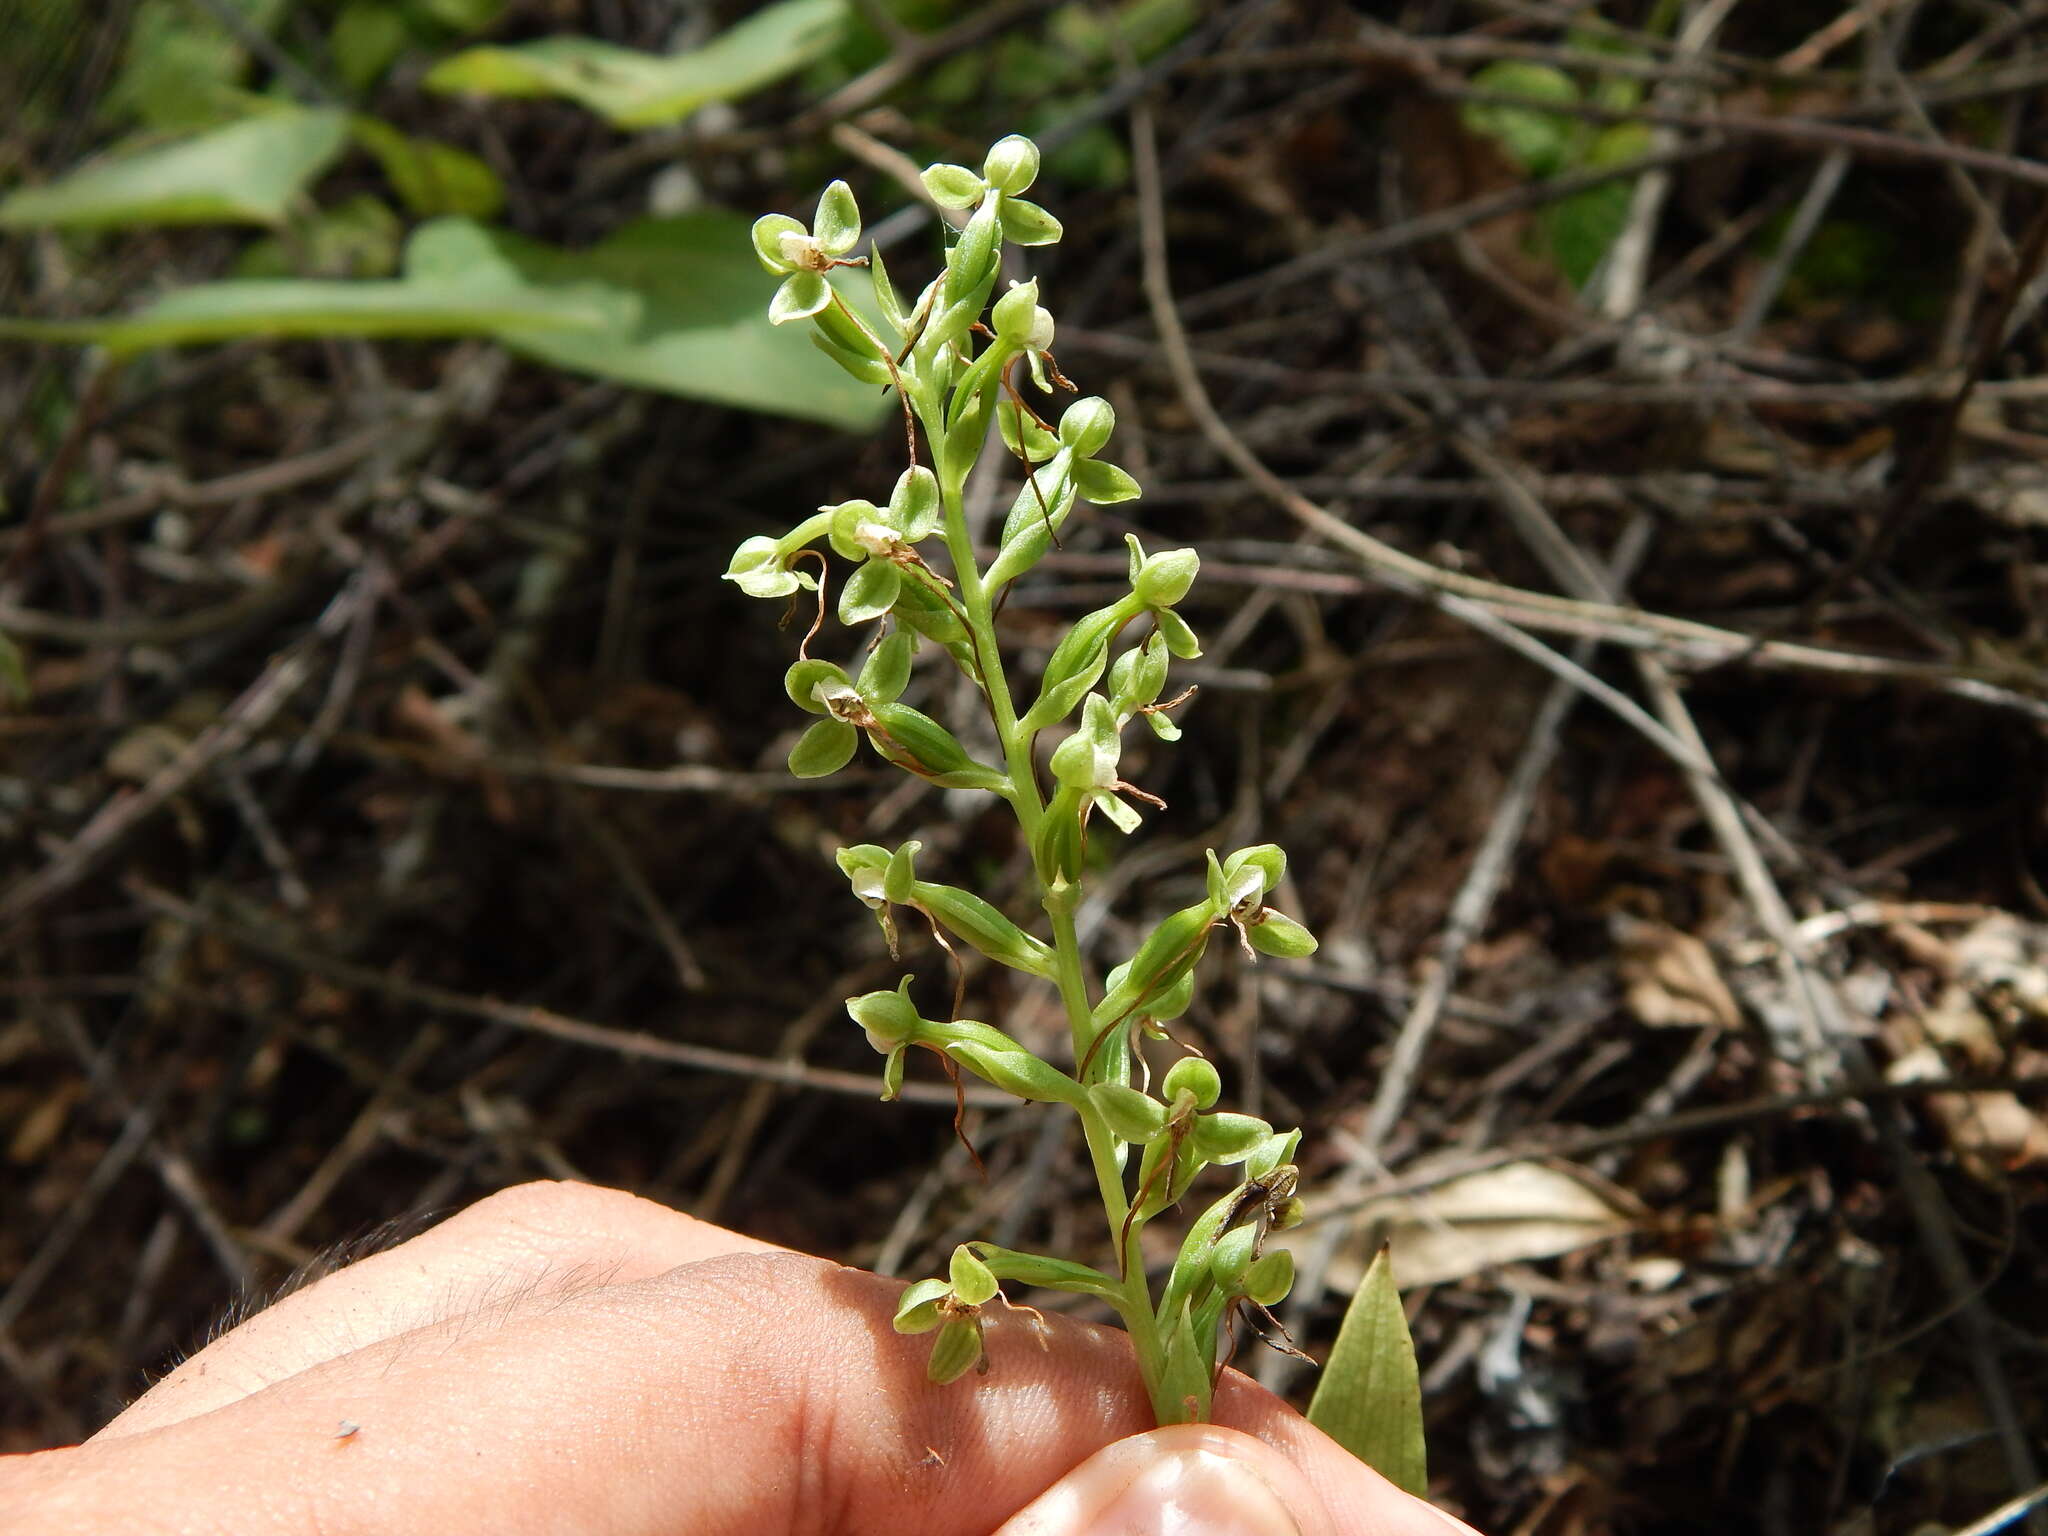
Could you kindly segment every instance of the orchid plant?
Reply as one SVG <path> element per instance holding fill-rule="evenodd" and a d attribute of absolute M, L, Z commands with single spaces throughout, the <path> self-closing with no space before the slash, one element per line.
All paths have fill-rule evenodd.
<path fill-rule="evenodd" d="M 1154 1081 L 1142 1046 L 1191 1005 L 1198 961 L 1221 930 L 1250 956 L 1305 957 L 1317 947 L 1306 927 L 1269 906 L 1287 865 L 1273 844 L 1209 855 L 1202 899 L 1170 915 L 1097 984 L 1076 933 L 1093 836 L 1131 834 L 1157 799 L 1123 776 L 1122 735 L 1136 721 L 1167 742 L 1180 734 L 1169 713 L 1194 691 L 1166 696 L 1172 662 L 1200 656 L 1199 639 L 1178 610 L 1199 571 L 1195 550 L 1147 551 L 1129 537 L 1128 592 L 1077 621 L 1055 645 L 1025 697 L 995 628 L 1004 594 L 1048 553 L 1079 508 L 1138 498 L 1135 479 L 1105 458 L 1116 416 L 1103 398 L 1076 398 L 1052 419 L 1025 396 L 1074 391 L 1053 359 L 1054 323 L 1033 280 L 998 286 L 1004 246 L 1045 246 L 1061 238 L 1059 220 L 1024 196 L 1039 172 L 1038 148 L 1014 135 L 991 148 L 980 170 L 940 163 L 922 173 L 933 202 L 962 214 L 937 277 L 911 297 L 895 287 L 878 249 L 860 256 L 861 212 L 844 181 L 826 188 L 811 224 L 772 214 L 754 224 L 753 248 L 779 284 L 769 308 L 777 324 L 808 324 L 817 347 L 854 377 L 895 392 L 901 404 L 907 464 L 886 494 L 825 505 L 784 534 L 747 538 L 725 575 L 753 597 L 813 601 L 818 614 L 784 680 L 792 704 L 816 717 L 789 752 L 791 772 L 809 779 L 842 770 L 865 742 L 882 760 L 941 787 L 990 793 L 1010 806 L 1030 855 L 1044 914 L 1044 937 L 969 890 L 923 878 L 917 842 L 843 847 L 837 863 L 897 953 L 897 913 L 913 912 L 948 949 L 952 940 L 1056 988 L 1067 1021 L 1067 1054 L 1055 1063 L 990 1022 L 926 1016 L 903 984 L 850 999 L 847 1010 L 883 1057 L 883 1097 L 896 1095 L 915 1049 L 1023 1099 L 1063 1105 L 1080 1119 L 1114 1255 L 1107 1268 L 972 1241 L 958 1246 L 946 1274 L 910 1285 L 894 1320 L 900 1332 L 933 1334 L 929 1374 L 941 1383 L 988 1366 L 983 1323 L 1006 1283 L 1098 1297 L 1122 1318 L 1159 1423 L 1207 1418 L 1223 1340 L 1238 1313 L 1274 1307 L 1293 1283 L 1292 1256 L 1266 1239 L 1302 1218 L 1294 1157 L 1300 1133 L 1222 1108 L 1219 1070 L 1190 1048 Z M 952 730 L 901 700 L 922 655 L 940 655 L 971 683 L 998 758 L 979 761 Z M 1019 484 L 987 558 L 975 548 L 964 496 L 970 471 L 999 442 Z M 1174 1262 L 1156 1284 L 1143 1259 L 1145 1228 L 1185 1202 L 1212 1169 L 1226 1175 L 1182 1236 Z M 811 654 L 835 585 L 838 620 L 867 634 L 857 666 Z M 864 267 L 878 322 L 865 318 L 833 281 Z"/>

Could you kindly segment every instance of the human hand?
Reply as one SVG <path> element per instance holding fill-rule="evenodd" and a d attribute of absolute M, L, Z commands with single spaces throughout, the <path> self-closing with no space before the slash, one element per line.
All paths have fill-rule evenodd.
<path fill-rule="evenodd" d="M 329 1275 L 227 1333 L 178 1367 L 84 1446 L 0 1461 L 0 1525 L 20 1536 L 91 1531 L 374 1532 L 871 1533 L 941 1536 L 998 1529 L 1006 1536 L 1446 1536 L 1463 1524 L 1392 1487 L 1251 1381 L 1227 1371 L 1215 1398 L 1216 1423 L 1143 1431 L 1145 1402 L 1122 1334 L 1057 1317 L 1001 1316 L 989 1329 L 990 1375 L 978 1382 L 937 1389 L 924 1379 L 925 1342 L 892 1332 L 895 1283 L 743 1237 L 620 1192 L 573 1184 L 529 1184 L 497 1193 L 417 1238 Z"/>

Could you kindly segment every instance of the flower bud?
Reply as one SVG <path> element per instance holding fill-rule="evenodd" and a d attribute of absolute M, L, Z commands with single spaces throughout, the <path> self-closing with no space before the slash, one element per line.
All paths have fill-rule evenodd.
<path fill-rule="evenodd" d="M 1166 1072 L 1162 1087 L 1167 1100 L 1173 1100 L 1183 1090 L 1191 1093 L 1198 1108 L 1207 1111 L 1218 1101 L 1221 1089 L 1220 1075 L 1212 1063 L 1202 1057 L 1188 1056 L 1177 1062 Z"/>
<path fill-rule="evenodd" d="M 834 663 L 818 658 L 806 658 L 795 663 L 785 672 L 785 690 L 790 699 L 808 712 L 821 715 L 831 713 L 817 692 L 821 684 L 830 688 L 844 687 L 851 692 L 851 684 L 844 671 Z"/>
<path fill-rule="evenodd" d="M 994 303 L 991 313 L 991 320 L 997 337 L 1021 347 L 1028 339 L 1038 307 L 1038 285 L 1035 279 L 1022 282 L 1013 282 L 1006 293 Z"/>
<path fill-rule="evenodd" d="M 1192 548 L 1164 551 L 1145 560 L 1134 584 L 1134 590 L 1148 608 L 1169 608 L 1185 597 L 1199 571 L 1199 556 Z"/>
<path fill-rule="evenodd" d="M 985 181 L 1007 195 L 1020 195 L 1030 187 L 1037 177 L 1040 166 L 1040 152 L 1033 141 L 1020 135 L 1010 135 L 997 142 L 990 150 L 985 160 L 982 173 Z"/>

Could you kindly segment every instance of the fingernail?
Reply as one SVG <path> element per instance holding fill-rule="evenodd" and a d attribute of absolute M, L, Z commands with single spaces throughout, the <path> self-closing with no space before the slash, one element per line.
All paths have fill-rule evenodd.
<path fill-rule="evenodd" d="M 1164 1449 L 1149 1435 L 1106 1448 L 1070 1473 L 1003 1528 L 999 1536 L 1301 1536 L 1301 1528 L 1276 1489 L 1258 1469 L 1215 1436 L 1202 1437 L 1209 1442 Z"/>

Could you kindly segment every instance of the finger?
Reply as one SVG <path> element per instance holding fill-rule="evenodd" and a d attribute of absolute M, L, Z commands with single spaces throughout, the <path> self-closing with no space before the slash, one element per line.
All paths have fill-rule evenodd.
<path fill-rule="evenodd" d="M 157 1498 L 199 1497 L 216 1522 L 247 1532 L 312 1529 L 385 1532 L 554 1529 L 566 1510 L 583 1528 L 653 1533 L 796 1532 L 941 1536 L 990 1530 L 1094 1452 L 1148 1424 L 1125 1337 L 1056 1318 L 1042 1326 L 1003 1316 L 990 1327 L 991 1374 L 941 1389 L 923 1378 L 928 1339 L 896 1336 L 890 1325 L 896 1285 L 794 1254 L 727 1254 L 648 1279 L 393 1337 L 195 1419 L 153 1432 L 60 1454 L 72 1500 L 51 1529 L 117 1528 L 123 1489 L 158 1489 Z M 1239 1377 L 1218 1394 L 1219 1414 L 1283 1458 L 1265 1470 L 1301 1536 L 1445 1536 L 1422 1507 L 1374 1477 L 1270 1395 Z"/>
<path fill-rule="evenodd" d="M 246 1321 L 186 1360 L 103 1429 L 100 1437 L 117 1437 L 163 1426 L 213 1409 L 330 1359 L 412 1330 L 544 1293 L 554 1295 L 598 1284 L 635 1281 L 725 1253 L 781 1250 L 620 1191 L 567 1182 L 534 1182 L 494 1193 L 412 1240 L 331 1273 Z"/>

